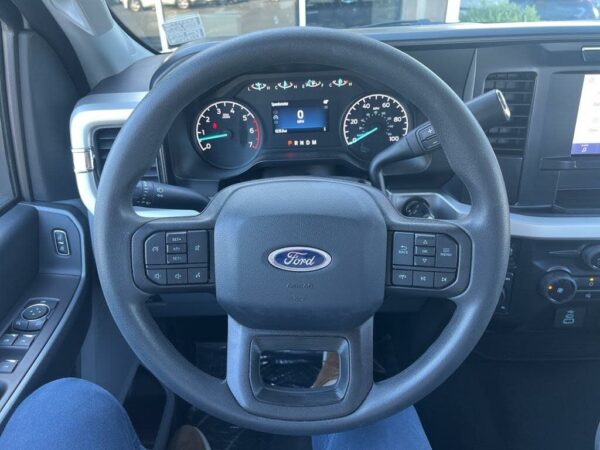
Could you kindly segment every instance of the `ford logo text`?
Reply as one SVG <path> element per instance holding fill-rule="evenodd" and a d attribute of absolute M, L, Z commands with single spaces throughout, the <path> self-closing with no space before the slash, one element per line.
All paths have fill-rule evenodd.
<path fill-rule="evenodd" d="M 331 256 L 324 251 L 315 248 L 307 247 L 286 247 L 274 251 L 269 254 L 268 260 L 271 265 L 279 269 L 288 271 L 301 272 L 315 271 L 327 267 L 331 262 Z"/>

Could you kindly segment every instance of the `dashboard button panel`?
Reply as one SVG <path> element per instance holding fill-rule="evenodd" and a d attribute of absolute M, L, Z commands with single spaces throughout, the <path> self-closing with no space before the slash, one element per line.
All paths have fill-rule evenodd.
<path fill-rule="evenodd" d="M 448 235 L 439 233 L 434 234 L 430 233 L 394 232 L 392 247 L 392 261 L 391 284 L 395 286 L 434 289 L 443 289 L 452 285 L 457 280 L 458 256 L 458 243 Z"/>
<path fill-rule="evenodd" d="M 209 282 L 209 239 L 207 230 L 187 230 L 189 231 L 156 232 L 145 239 L 144 249 L 145 273 L 146 278 L 154 284 L 161 286 L 175 286 L 205 284 Z"/>

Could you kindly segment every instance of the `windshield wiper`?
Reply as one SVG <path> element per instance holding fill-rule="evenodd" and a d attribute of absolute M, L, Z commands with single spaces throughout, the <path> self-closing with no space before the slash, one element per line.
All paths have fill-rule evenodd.
<path fill-rule="evenodd" d="M 378 22 L 370 24 L 362 25 L 351 26 L 350 28 L 368 28 L 389 27 L 400 26 L 423 25 L 427 25 L 440 24 L 443 22 L 436 22 L 429 19 L 418 19 L 414 20 L 401 20 Z"/>

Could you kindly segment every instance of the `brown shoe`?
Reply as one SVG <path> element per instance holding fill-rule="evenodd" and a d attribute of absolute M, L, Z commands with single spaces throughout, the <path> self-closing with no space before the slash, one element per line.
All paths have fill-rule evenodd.
<path fill-rule="evenodd" d="M 168 450 L 212 450 L 204 434 L 196 427 L 189 425 L 184 425 L 175 432 L 168 445 Z"/>

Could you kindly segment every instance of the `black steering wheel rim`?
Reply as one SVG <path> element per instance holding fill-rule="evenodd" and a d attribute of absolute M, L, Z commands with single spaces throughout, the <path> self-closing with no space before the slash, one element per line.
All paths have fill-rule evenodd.
<path fill-rule="evenodd" d="M 142 363 L 164 384 L 187 401 L 209 413 L 238 425 L 270 432 L 297 434 L 317 434 L 358 427 L 396 412 L 420 400 L 449 376 L 467 356 L 483 333 L 493 313 L 502 285 L 507 264 L 510 238 L 506 192 L 496 159 L 484 133 L 458 96 L 430 70 L 409 56 L 385 44 L 351 33 L 324 29 L 294 28 L 255 33 L 227 41 L 190 58 L 161 79 L 137 107 L 119 133 L 105 166 L 99 187 L 95 213 L 94 244 L 99 276 L 109 308 L 121 332 Z M 159 329 L 144 304 L 149 295 L 137 286 L 132 275 L 132 241 L 134 234 L 149 221 L 137 215 L 130 204 L 131 194 L 137 181 L 152 162 L 174 119 L 189 103 L 226 79 L 286 63 L 325 64 L 383 81 L 422 110 L 436 128 L 451 167 L 469 190 L 472 206 L 470 214 L 454 223 L 473 242 L 470 251 L 471 277 L 464 291 L 453 299 L 457 307 L 453 317 L 436 341 L 415 363 L 399 374 L 385 381 L 373 385 L 363 402 L 350 414 L 319 420 L 286 420 L 249 413 L 234 396 L 225 381 L 218 380 L 202 372 L 180 355 Z M 197 225 L 210 220 L 236 191 L 235 185 L 219 195 L 199 217 L 178 220 L 182 224 Z M 388 223 L 404 221 L 381 193 L 371 188 L 366 189 L 380 208 Z"/>

